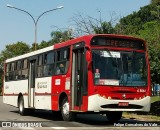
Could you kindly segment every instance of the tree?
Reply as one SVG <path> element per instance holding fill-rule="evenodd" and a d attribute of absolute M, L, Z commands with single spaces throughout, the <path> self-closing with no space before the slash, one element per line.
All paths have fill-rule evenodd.
<path fill-rule="evenodd" d="M 158 5 L 160 5 L 160 1 L 158 0 L 151 0 L 151 4 Z"/>
<path fill-rule="evenodd" d="M 122 34 L 133 35 L 137 35 L 139 31 L 139 30 L 143 29 L 143 25 L 146 23 L 157 19 L 157 16 L 153 15 L 152 12 L 155 11 L 157 12 L 157 6 L 153 5 L 149 5 L 145 6 L 141 8 L 140 9 L 140 10 L 129 15 L 120 19 L 118 24 L 116 26 L 116 28 L 115 28 L 118 33 Z"/>
<path fill-rule="evenodd" d="M 153 22 L 148 22 L 143 25 L 143 27 L 144 29 L 139 31 L 139 37 L 140 37 L 146 40 L 148 44 L 148 49 L 150 62 L 151 74 L 152 83 L 160 83 L 160 23 L 156 21 L 151 21 Z"/>
<path fill-rule="evenodd" d="M 51 32 L 51 37 L 52 37 L 51 41 L 49 41 L 51 45 L 62 42 L 69 40 L 73 38 L 72 35 L 72 30 L 68 30 L 64 31 L 63 32 L 61 31 L 55 31 Z"/>
<path fill-rule="evenodd" d="M 38 48 L 36 49 L 40 49 L 50 46 L 50 43 L 43 40 L 39 45 L 37 45 Z"/>
<path fill-rule="evenodd" d="M 113 25 L 114 21 L 115 21 L 117 20 L 113 20 L 112 16 L 111 19 L 109 22 L 105 21 L 102 20 L 101 15 L 101 11 L 100 13 L 100 17 L 98 18 L 94 18 L 90 16 L 84 16 L 81 14 L 80 13 L 76 14 L 75 15 L 72 19 L 72 22 L 73 20 L 75 26 L 76 26 L 74 34 L 75 36 L 79 36 L 89 34 L 108 34 L 115 33 L 115 31 Z"/>
<path fill-rule="evenodd" d="M 157 18 L 157 22 L 158 20 L 160 23 L 160 5 L 158 5 L 157 7 L 156 5 L 156 10 L 151 11 L 151 14 Z"/>
<path fill-rule="evenodd" d="M 93 29 L 96 34 L 111 34 L 115 33 L 115 31 L 111 23 L 112 22 L 104 22 L 106 21 L 102 22 L 101 21 L 100 26 L 95 27 L 97 26 L 93 26 Z"/>
<path fill-rule="evenodd" d="M 18 42 L 16 43 L 11 44 L 5 46 L 7 47 L 1 52 L 1 59 L 6 60 L 6 59 L 14 57 L 20 55 L 30 52 L 30 46 L 23 42 Z"/>
<path fill-rule="evenodd" d="M 18 43 L 14 43 L 12 44 L 6 45 L 5 49 L 1 52 L 0 57 L 0 69 L 4 70 L 3 69 L 3 63 L 6 59 L 14 57 L 20 55 L 30 52 L 30 46 L 23 42 L 16 42 Z"/>

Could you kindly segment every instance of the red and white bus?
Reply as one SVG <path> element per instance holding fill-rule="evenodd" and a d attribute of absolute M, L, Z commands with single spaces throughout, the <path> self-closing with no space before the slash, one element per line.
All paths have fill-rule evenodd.
<path fill-rule="evenodd" d="M 90 35 L 84 36 L 61 43 L 39 50 L 26 54 L 5 60 L 5 70 L 4 85 L 3 102 L 7 104 L 15 106 L 19 108 L 19 114 L 24 115 L 27 110 L 40 109 L 56 111 L 60 111 L 64 120 L 68 121 L 73 120 L 78 112 L 85 113 L 89 112 L 106 114 L 108 120 L 113 122 L 121 119 L 122 113 L 124 111 L 149 111 L 150 109 L 151 84 L 150 77 L 150 70 L 145 40 L 128 36 L 107 34 L 98 34 L 96 35 Z"/>

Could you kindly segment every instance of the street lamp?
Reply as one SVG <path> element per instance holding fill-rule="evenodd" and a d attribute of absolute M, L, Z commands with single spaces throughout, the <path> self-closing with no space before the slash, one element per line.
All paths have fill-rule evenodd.
<path fill-rule="evenodd" d="M 29 15 L 32 19 L 34 23 L 35 29 L 35 35 L 34 39 L 35 37 L 34 42 L 34 49 L 36 50 L 37 36 L 37 24 L 39 20 L 43 15 L 47 13 L 58 9 L 62 9 L 63 7 L 64 6 L 59 6 L 55 8 L 44 12 L 40 15 L 39 15 L 37 19 L 36 19 L 28 12 L 24 10 L 13 6 L 9 4 L 7 4 L 7 7 L 12 8 L 17 10 L 22 11 Z"/>

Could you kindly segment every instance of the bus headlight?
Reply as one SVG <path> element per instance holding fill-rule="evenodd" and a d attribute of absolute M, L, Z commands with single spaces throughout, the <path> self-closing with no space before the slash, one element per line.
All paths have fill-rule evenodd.
<path fill-rule="evenodd" d="M 111 100 L 112 99 L 109 95 L 108 99 Z"/>

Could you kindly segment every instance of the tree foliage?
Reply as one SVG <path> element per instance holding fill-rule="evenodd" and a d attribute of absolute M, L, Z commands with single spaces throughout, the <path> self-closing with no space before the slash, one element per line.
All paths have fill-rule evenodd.
<path fill-rule="evenodd" d="M 160 5 L 160 1 L 158 0 L 151 0 L 151 4 L 158 5 Z"/>
<path fill-rule="evenodd" d="M 152 22 L 148 22 L 143 25 L 143 27 L 144 29 L 139 31 L 139 37 L 140 37 L 146 40 L 148 44 L 148 49 L 150 62 L 151 70 L 152 83 L 160 83 L 160 23 L 159 23 L 156 21 L 150 21 Z"/>
<path fill-rule="evenodd" d="M 93 29 L 96 34 L 111 34 L 115 33 L 115 31 L 113 27 L 111 22 L 108 22 L 104 21 L 106 22 L 102 22 L 101 21 L 100 26 L 93 26 Z"/>
<path fill-rule="evenodd" d="M 12 44 L 6 45 L 5 49 L 1 52 L 1 59 L 3 57 L 5 59 L 14 57 L 20 55 L 24 54 L 30 51 L 30 46 L 23 42 L 16 42 L 18 43 L 14 43 Z"/>
<path fill-rule="evenodd" d="M 133 35 L 138 34 L 139 30 L 143 29 L 143 25 L 148 22 L 152 21 L 156 19 L 156 16 L 152 15 L 152 12 L 150 11 L 154 10 L 152 11 L 156 10 L 157 7 L 156 7 L 152 5 L 149 5 L 142 7 L 138 12 L 134 12 L 131 14 L 125 17 L 121 18 L 119 22 L 116 26 L 116 30 L 118 30 L 118 33 L 130 35 Z"/>
<path fill-rule="evenodd" d="M 39 44 L 37 49 L 42 49 L 46 47 L 50 46 L 50 42 L 44 41 L 44 40 Z"/>
<path fill-rule="evenodd" d="M 52 38 L 50 42 L 50 44 L 53 44 L 51 45 L 62 42 L 69 40 L 73 38 L 72 35 L 72 30 L 64 30 L 66 31 L 61 32 L 63 31 L 55 31 L 51 32 L 51 38 Z"/>

